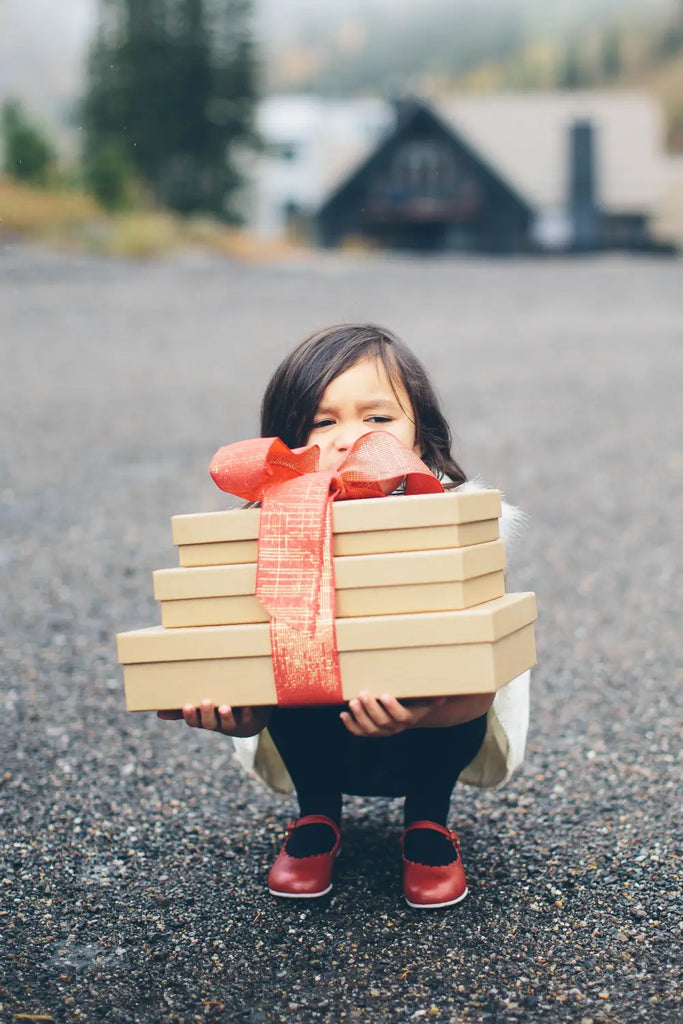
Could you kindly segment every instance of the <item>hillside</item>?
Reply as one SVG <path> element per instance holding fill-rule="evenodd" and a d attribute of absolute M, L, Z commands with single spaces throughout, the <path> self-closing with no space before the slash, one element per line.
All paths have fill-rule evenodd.
<path fill-rule="evenodd" d="M 455 79 L 449 86 L 476 92 L 512 89 L 584 88 L 636 88 L 646 90 L 659 99 L 665 112 L 669 148 L 674 152 L 683 152 L 683 11 L 669 18 L 649 19 L 648 25 L 622 18 L 594 26 L 563 39 L 542 38 L 528 43 L 515 54 L 502 61 L 486 61 L 469 73 Z"/>
<path fill-rule="evenodd" d="M 332 18 L 329 5 L 324 13 L 301 3 L 289 21 L 280 21 L 275 9 L 261 23 L 268 91 L 308 91 L 326 94 L 391 93 L 410 89 L 432 95 L 457 90 L 476 91 L 563 88 L 637 87 L 649 90 L 663 102 L 671 149 L 683 152 L 683 3 L 679 0 L 650 0 L 645 12 L 642 3 L 623 0 L 556 0 L 552 5 L 535 0 L 456 0 L 446 11 L 440 0 L 425 0 L 419 5 L 396 0 L 390 9 L 385 0 L 370 0 L 362 7 L 349 0 L 334 0 Z M 266 0 L 261 12 L 265 16 L 271 0 Z"/>

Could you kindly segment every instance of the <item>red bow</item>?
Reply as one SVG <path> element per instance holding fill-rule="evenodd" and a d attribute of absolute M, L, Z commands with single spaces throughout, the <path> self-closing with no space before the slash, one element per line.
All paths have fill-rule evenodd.
<path fill-rule="evenodd" d="M 262 503 L 259 534 L 256 597 L 270 615 L 272 657 L 278 704 L 286 705 L 343 703 L 335 629 L 335 598 L 331 503 L 335 500 L 385 496 L 381 485 L 406 478 L 406 494 L 441 492 L 444 488 L 418 456 L 385 431 L 375 431 L 359 438 L 336 471 L 318 471 L 319 446 L 290 450 L 279 438 L 256 439 L 221 447 L 212 460 L 209 473 L 220 488 L 245 499 Z"/>

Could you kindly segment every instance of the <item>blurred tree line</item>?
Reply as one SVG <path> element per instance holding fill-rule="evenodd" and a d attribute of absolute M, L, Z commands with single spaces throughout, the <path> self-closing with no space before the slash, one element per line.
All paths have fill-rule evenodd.
<path fill-rule="evenodd" d="M 239 169 L 240 148 L 254 144 L 252 114 L 256 98 L 256 62 L 251 30 L 251 0 L 99 0 L 98 25 L 88 60 L 87 91 L 82 110 L 85 131 L 84 172 L 87 184 L 105 207 L 121 208 L 130 203 L 138 181 L 156 203 L 182 213 L 203 212 L 230 220 L 229 197 L 242 181 Z"/>
<path fill-rule="evenodd" d="M 387 2 L 369 0 L 355 7 L 346 21 L 331 19 L 323 3 L 306 8 L 306 16 L 291 29 L 286 47 L 276 35 L 270 43 L 272 55 L 267 72 L 270 87 L 346 95 L 371 91 L 385 95 L 408 89 L 441 92 L 458 89 L 479 91 L 599 88 L 630 82 L 648 88 L 648 74 L 683 56 L 683 0 L 650 0 L 647 6 L 632 0 L 511 0 L 484 3 L 480 0 L 429 0 L 401 4 L 387 16 Z M 285 22 L 284 4 L 279 17 Z"/>
<path fill-rule="evenodd" d="M 4 157 L 4 169 L 9 176 L 37 186 L 46 187 L 55 173 L 56 161 L 56 153 L 46 134 L 29 119 L 21 103 L 15 99 L 9 99 L 3 105 L 0 114 L 0 132 Z"/>
<path fill-rule="evenodd" d="M 671 59 L 683 54 L 683 0 L 679 0 L 678 6 L 671 17 L 651 24 L 648 31 L 636 28 L 627 21 L 620 23 L 614 22 L 597 31 L 593 29 L 580 34 L 571 34 L 565 42 L 562 57 L 557 66 L 556 84 L 561 88 L 573 89 L 600 86 L 612 83 L 631 70 L 642 72 L 659 67 Z"/>

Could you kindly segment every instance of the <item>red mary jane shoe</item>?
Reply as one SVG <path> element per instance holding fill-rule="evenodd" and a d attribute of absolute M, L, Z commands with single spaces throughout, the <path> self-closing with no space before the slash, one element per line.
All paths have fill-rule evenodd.
<path fill-rule="evenodd" d="M 332 889 L 332 877 L 335 860 L 340 850 L 341 834 L 338 825 L 327 816 L 312 814 L 301 817 L 288 825 L 286 840 L 269 873 L 268 886 L 270 893 L 275 896 L 293 898 L 313 898 L 325 895 Z M 287 853 L 287 846 L 292 835 L 300 826 L 322 824 L 329 826 L 335 833 L 335 844 L 329 852 L 303 857 L 294 857 Z"/>
<path fill-rule="evenodd" d="M 468 890 L 460 853 L 460 845 L 456 833 L 435 822 L 426 820 L 419 820 L 410 824 L 403 834 L 401 840 L 403 856 L 403 888 L 405 898 L 409 906 L 419 909 L 439 908 L 459 903 L 467 894 Z M 440 833 L 448 839 L 453 848 L 455 859 L 450 863 L 436 866 L 428 865 L 407 859 L 405 855 L 405 838 L 408 833 L 417 829 L 428 829 Z"/>

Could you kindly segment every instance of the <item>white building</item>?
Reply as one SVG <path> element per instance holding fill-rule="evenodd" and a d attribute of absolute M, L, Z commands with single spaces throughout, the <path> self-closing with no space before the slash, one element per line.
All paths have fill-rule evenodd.
<path fill-rule="evenodd" d="M 284 238 L 300 217 L 309 220 L 333 188 L 394 124 L 394 112 L 391 105 L 382 100 L 331 100 L 310 96 L 272 96 L 260 104 L 257 115 L 257 130 L 264 146 L 255 167 L 252 227 L 261 238 Z"/>

